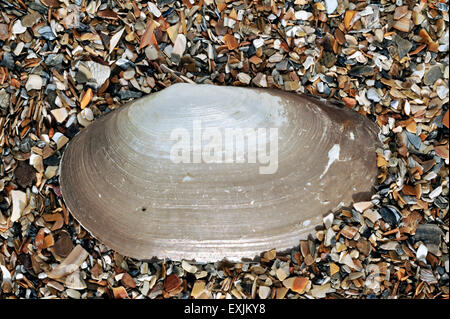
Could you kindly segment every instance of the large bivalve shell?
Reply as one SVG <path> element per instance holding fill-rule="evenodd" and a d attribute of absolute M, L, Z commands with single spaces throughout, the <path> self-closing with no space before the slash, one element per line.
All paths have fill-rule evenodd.
<path fill-rule="evenodd" d="M 371 121 L 353 111 L 336 107 L 311 98 L 281 91 L 205 85 L 176 84 L 166 89 L 134 101 L 93 122 L 71 141 L 63 155 L 60 174 L 61 191 L 68 209 L 83 226 L 104 244 L 124 255 L 141 259 L 157 258 L 184 259 L 208 262 L 225 258 L 235 261 L 254 257 L 269 249 L 285 250 L 295 246 L 321 222 L 324 215 L 342 206 L 351 204 L 355 199 L 369 196 L 377 174 L 375 149 L 378 145 L 377 128 Z M 244 148 L 237 149 L 236 141 L 226 144 L 226 139 L 208 139 L 203 133 L 212 128 L 222 133 L 229 129 L 257 129 L 266 129 L 266 136 L 256 134 L 259 149 L 252 149 L 253 139 L 247 140 Z M 194 162 L 194 157 L 203 152 L 212 153 L 208 146 L 222 147 L 222 159 L 226 158 L 226 146 L 236 150 L 231 162 L 223 163 L 216 157 Z M 175 146 L 191 147 L 187 163 L 174 161 L 173 154 L 185 154 L 181 152 L 173 152 Z M 277 164 L 254 157 L 252 152 L 265 150 L 267 155 L 274 155 L 277 143 Z M 191 134 L 189 139 L 180 138 L 179 132 Z"/>

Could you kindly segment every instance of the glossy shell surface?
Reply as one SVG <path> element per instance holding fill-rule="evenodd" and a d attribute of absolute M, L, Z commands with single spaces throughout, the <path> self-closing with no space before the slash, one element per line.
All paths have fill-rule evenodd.
<path fill-rule="evenodd" d="M 343 205 L 349 206 L 355 200 L 368 199 L 377 175 L 375 148 L 379 146 L 377 126 L 361 115 L 308 97 L 280 91 L 206 85 L 176 84 L 166 89 L 134 101 L 96 120 L 74 137 L 65 150 L 60 169 L 61 193 L 70 212 L 85 228 L 106 245 L 124 255 L 141 259 L 162 258 L 195 260 L 199 262 L 217 261 L 224 258 L 234 261 L 250 259 L 269 249 L 285 250 L 295 246 L 321 223 L 324 215 Z M 268 165 L 260 162 L 252 163 L 248 161 L 250 147 L 244 150 L 244 163 L 204 163 L 175 163 L 170 156 L 175 144 L 181 141 L 173 138 L 174 132 L 181 129 L 192 134 L 189 146 L 193 145 L 198 122 L 202 129 L 215 128 L 222 132 L 227 128 L 267 128 L 265 143 L 269 150 L 275 136 L 277 144 L 277 170 L 271 174 L 261 174 L 260 168 Z M 269 128 L 277 128 L 277 136 L 269 134 Z M 202 140 L 202 146 L 215 144 L 210 140 Z"/>

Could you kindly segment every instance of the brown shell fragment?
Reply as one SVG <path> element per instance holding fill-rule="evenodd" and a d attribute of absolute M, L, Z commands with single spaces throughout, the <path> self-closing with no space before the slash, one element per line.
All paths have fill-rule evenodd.
<path fill-rule="evenodd" d="M 61 191 L 67 208 L 84 227 L 105 244 L 121 254 L 141 259 L 156 257 L 177 260 L 215 261 L 225 258 L 232 260 L 250 259 L 269 249 L 285 250 L 295 246 L 322 222 L 322 216 L 342 205 L 349 205 L 354 201 L 369 200 L 371 189 L 376 180 L 377 170 L 375 149 L 379 145 L 376 125 L 359 114 L 346 108 L 342 109 L 309 97 L 273 90 L 186 84 L 174 84 L 165 90 L 152 94 L 126 105 L 95 121 L 72 140 L 65 151 L 60 168 Z M 185 146 L 195 139 L 196 121 L 201 121 L 201 129 L 217 128 L 220 133 L 226 129 L 267 128 L 267 136 L 259 140 L 267 154 L 276 150 L 278 167 L 271 173 L 261 173 L 261 169 L 274 163 L 251 162 L 251 147 L 244 150 L 243 162 L 222 162 L 215 157 L 213 162 L 194 162 L 195 150 L 189 157 L 190 162 L 175 163 L 171 156 L 174 145 L 181 142 L 173 139 L 172 132 L 182 129 L 190 133 L 191 140 L 180 143 Z M 218 146 L 203 136 L 201 154 L 205 155 L 205 146 Z M 269 132 L 269 128 L 277 128 L 277 136 Z M 278 148 L 272 148 L 276 139 Z"/>
<path fill-rule="evenodd" d="M 63 258 L 67 257 L 72 250 L 73 248 L 73 244 L 69 233 L 65 231 L 63 231 L 59 236 L 59 237 L 56 241 L 54 247 L 54 253 L 59 257 Z"/>
<path fill-rule="evenodd" d="M 80 245 L 77 245 L 64 260 L 64 261 L 59 264 L 47 274 L 49 278 L 56 279 L 61 278 L 73 272 L 78 269 L 87 257 L 88 255 L 87 251 Z"/>
<path fill-rule="evenodd" d="M 165 280 L 164 285 L 164 289 L 168 292 L 170 292 L 178 288 L 181 284 L 182 283 L 179 277 L 175 274 L 170 274 Z"/>
<path fill-rule="evenodd" d="M 24 161 L 19 161 L 19 163 L 15 171 L 16 180 L 19 185 L 24 188 L 32 186 L 36 179 L 36 173 L 35 169 L 26 162 Z"/>
<path fill-rule="evenodd" d="M 114 299 L 129 299 L 128 293 L 127 293 L 125 288 L 122 286 L 118 286 L 120 287 L 114 287 L 112 288 L 113 292 Z"/>
<path fill-rule="evenodd" d="M 443 118 L 442 123 L 445 127 L 449 128 L 449 110 L 447 110 L 444 115 Z"/>

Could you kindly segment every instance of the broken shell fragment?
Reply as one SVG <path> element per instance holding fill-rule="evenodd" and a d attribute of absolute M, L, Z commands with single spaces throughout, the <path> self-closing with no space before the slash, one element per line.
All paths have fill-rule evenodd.
<path fill-rule="evenodd" d="M 368 200 L 377 174 L 375 149 L 379 145 L 376 125 L 356 112 L 331 105 L 309 97 L 273 90 L 186 84 L 175 84 L 164 90 L 134 101 L 94 121 L 70 142 L 63 155 L 60 174 L 61 191 L 68 209 L 83 226 L 106 245 L 124 255 L 144 260 L 153 257 L 206 262 L 224 259 L 235 260 L 253 258 L 263 252 L 274 248 L 281 251 L 295 246 L 321 223 L 323 216 L 343 205 L 349 205 L 354 201 Z"/>
<path fill-rule="evenodd" d="M 12 190 L 10 193 L 12 200 L 12 205 L 11 222 L 15 222 L 19 220 L 21 216 L 23 211 L 25 208 L 27 204 L 27 197 L 26 193 L 23 192 L 18 190 Z"/>
<path fill-rule="evenodd" d="M 81 245 L 77 245 L 64 260 L 53 269 L 47 274 L 49 278 L 56 279 L 63 277 L 77 270 L 88 256 L 87 252 Z"/>

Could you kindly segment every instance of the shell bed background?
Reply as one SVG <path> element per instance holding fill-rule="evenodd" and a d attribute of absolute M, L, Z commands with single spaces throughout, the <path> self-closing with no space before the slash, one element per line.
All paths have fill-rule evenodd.
<path fill-rule="evenodd" d="M 290 298 L 448 298 L 449 268 L 448 189 L 449 139 L 448 84 L 448 3 L 441 1 L 346 1 L 327 0 L 259 1 L 202 0 L 198 1 L 61 1 L 56 0 L 14 1 L 0 0 L 0 146 L 2 150 L 0 172 L 0 298 Z M 68 213 L 60 197 L 58 167 L 64 147 L 73 136 L 97 118 L 133 99 L 180 82 L 272 88 L 319 96 L 365 115 L 380 126 L 383 147 L 378 149 L 379 185 L 371 202 L 359 202 L 324 219 L 323 229 L 288 253 L 267 251 L 258 262 L 199 264 L 166 260 L 137 261 L 110 250 L 90 236 Z"/>

